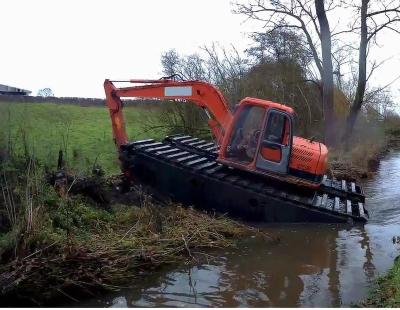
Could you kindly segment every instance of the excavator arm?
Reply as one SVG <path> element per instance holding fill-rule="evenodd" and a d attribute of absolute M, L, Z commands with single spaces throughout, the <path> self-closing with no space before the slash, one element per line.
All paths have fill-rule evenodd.
<path fill-rule="evenodd" d="M 233 116 L 229 109 L 226 101 L 220 91 L 212 85 L 202 81 L 178 81 L 167 79 L 162 79 L 158 80 L 140 80 L 118 81 L 116 82 L 128 82 L 139 85 L 121 88 L 117 88 L 111 80 L 105 80 L 104 85 L 106 96 L 106 101 L 112 122 L 113 136 L 118 147 L 128 142 L 127 131 L 126 133 L 124 118 L 122 111 L 123 105 L 121 98 L 126 97 L 161 99 L 175 100 L 178 99 L 192 102 L 198 106 L 204 109 L 209 117 L 208 123 L 218 143 L 220 144 L 229 124 L 231 123 Z"/>

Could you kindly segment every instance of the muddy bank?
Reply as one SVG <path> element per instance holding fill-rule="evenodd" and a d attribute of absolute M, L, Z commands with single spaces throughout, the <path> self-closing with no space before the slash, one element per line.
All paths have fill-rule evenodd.
<path fill-rule="evenodd" d="M 2 264 L 0 268 L 0 305 L 9 306 L 15 301 L 15 306 L 28 305 L 45 305 L 58 304 L 66 300 L 75 301 L 107 291 L 129 286 L 157 268 L 167 265 L 178 263 L 192 264 L 213 259 L 210 250 L 218 248 L 228 248 L 235 247 L 237 241 L 246 236 L 254 235 L 267 240 L 271 240 L 266 234 L 245 226 L 223 216 L 209 214 L 167 202 L 162 203 L 140 187 L 124 188 L 121 179 L 117 176 L 111 178 L 62 176 L 58 172 L 47 179 L 53 185 L 46 187 L 46 197 L 41 200 L 42 204 L 36 210 L 34 224 L 31 230 L 19 229 L 26 223 L 23 214 L 19 226 L 9 225 L 9 231 L 0 235 L 0 255 Z"/>
<path fill-rule="evenodd" d="M 386 140 L 380 143 L 370 143 L 366 142 L 365 144 L 357 145 L 353 150 L 343 151 L 342 149 L 330 150 L 331 153 L 329 162 L 328 175 L 329 175 L 338 179 L 343 179 L 359 181 L 371 178 L 378 170 L 380 162 L 390 151 L 400 149 L 400 139 L 399 135 L 393 135 Z"/>

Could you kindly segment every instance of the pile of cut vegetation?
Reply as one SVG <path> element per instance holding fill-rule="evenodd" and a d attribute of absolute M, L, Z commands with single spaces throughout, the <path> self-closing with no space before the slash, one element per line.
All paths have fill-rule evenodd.
<path fill-rule="evenodd" d="M 78 177 L 59 172 L 45 178 L 34 159 L 1 162 L 1 190 L 0 209 L 3 213 L 3 223 L 0 235 L 0 293 L 3 297 L 16 295 L 36 304 L 42 304 L 49 300 L 62 297 L 74 300 L 85 294 L 95 294 L 102 289 L 116 289 L 126 286 L 141 278 L 140 274 L 166 264 L 182 262 L 190 263 L 212 259 L 210 249 L 233 247 L 241 237 L 252 235 L 269 238 L 260 232 L 221 215 L 210 214 L 175 204 L 158 202 L 138 187 L 132 188 L 124 194 L 117 194 L 119 184 L 118 177 L 106 179 L 99 177 Z"/>

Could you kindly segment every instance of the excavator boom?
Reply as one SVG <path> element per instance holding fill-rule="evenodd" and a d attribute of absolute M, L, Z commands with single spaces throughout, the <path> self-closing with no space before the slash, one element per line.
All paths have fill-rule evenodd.
<path fill-rule="evenodd" d="M 187 100 L 192 102 L 204 109 L 209 117 L 208 123 L 218 143 L 220 143 L 229 125 L 232 121 L 233 117 L 223 96 L 219 90 L 210 84 L 202 81 L 178 81 L 166 79 L 158 80 L 129 80 L 128 82 L 135 84 L 145 84 L 121 88 L 117 88 L 111 80 L 105 80 L 104 85 L 106 95 L 106 99 L 112 121 L 113 133 L 115 141 L 118 146 L 125 144 L 128 140 L 122 110 L 123 104 L 121 100 L 122 97 L 153 98 L 164 100 Z"/>

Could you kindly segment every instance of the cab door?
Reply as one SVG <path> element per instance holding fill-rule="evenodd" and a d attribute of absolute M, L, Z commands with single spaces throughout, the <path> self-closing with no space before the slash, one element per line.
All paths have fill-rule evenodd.
<path fill-rule="evenodd" d="M 292 117 L 285 112 L 274 109 L 270 109 L 267 114 L 267 118 L 265 123 L 265 127 L 262 133 L 261 139 L 256 161 L 256 168 L 262 170 L 287 174 L 288 173 L 288 169 L 293 137 L 292 132 Z"/>

